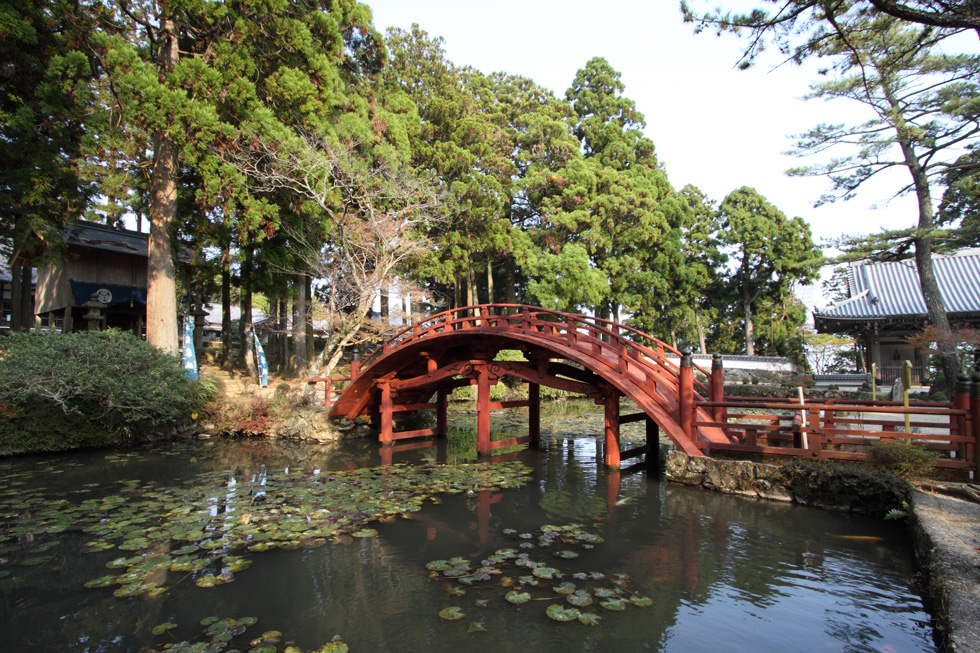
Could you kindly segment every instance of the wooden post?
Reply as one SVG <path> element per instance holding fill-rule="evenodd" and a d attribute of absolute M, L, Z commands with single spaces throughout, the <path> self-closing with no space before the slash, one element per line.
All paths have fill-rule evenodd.
<path fill-rule="evenodd" d="M 684 351 L 680 360 L 678 408 L 678 420 L 681 427 L 696 444 L 697 436 L 692 427 L 692 419 L 694 412 L 693 373 L 693 360 L 690 351 Z"/>
<path fill-rule="evenodd" d="M 477 456 L 485 456 L 491 454 L 490 423 L 490 395 L 489 370 L 485 361 L 474 361 L 474 367 L 478 371 L 477 414 Z"/>
<path fill-rule="evenodd" d="M 712 358 L 712 364 L 710 390 L 710 400 L 713 402 L 724 402 L 724 376 L 723 359 L 721 354 L 715 353 Z M 716 406 L 712 410 L 714 422 L 726 422 L 725 410 L 724 407 Z"/>
<path fill-rule="evenodd" d="M 970 411 L 971 401 L 971 382 L 969 376 L 965 374 L 959 374 L 955 387 L 954 402 L 955 407 L 960 410 Z M 958 435 L 967 436 L 966 427 L 967 421 L 965 416 L 959 416 L 956 418 Z M 967 458 L 967 443 L 963 442 L 958 449 L 957 457 L 963 459 Z"/>
<path fill-rule="evenodd" d="M 448 436 L 448 404 L 449 392 L 443 387 L 439 387 L 437 391 L 437 437 L 444 438 Z"/>
<path fill-rule="evenodd" d="M 386 381 L 379 382 L 381 394 L 380 403 L 380 428 L 379 441 L 383 444 L 390 444 L 393 440 L 393 406 L 392 402 L 390 382 Z"/>
<path fill-rule="evenodd" d="M 324 382 L 325 383 L 324 390 L 324 395 L 323 406 L 330 406 L 330 398 L 332 390 L 332 383 L 331 378 L 326 378 Z"/>
<path fill-rule="evenodd" d="M 660 432 L 659 425 L 648 416 L 646 418 L 646 441 L 647 451 L 645 457 L 645 462 L 649 471 L 660 472 Z"/>
<path fill-rule="evenodd" d="M 530 443 L 530 447 L 537 447 L 540 442 L 540 385 L 536 383 L 529 383 L 528 388 L 528 428 Z"/>
<path fill-rule="evenodd" d="M 619 394 L 614 388 L 610 387 L 607 391 L 604 398 L 605 462 L 606 467 L 618 469 L 620 467 Z"/>
<path fill-rule="evenodd" d="M 967 449 L 967 458 L 976 468 L 977 462 L 978 452 L 980 452 L 980 374 L 973 374 L 970 395 L 971 402 L 970 403 L 972 434 L 967 434 L 973 436 L 973 442 Z M 973 477 L 975 481 L 976 474 L 974 470 Z"/>

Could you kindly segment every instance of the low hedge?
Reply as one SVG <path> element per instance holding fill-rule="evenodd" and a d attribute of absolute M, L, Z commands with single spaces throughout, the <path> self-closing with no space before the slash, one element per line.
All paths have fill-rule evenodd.
<path fill-rule="evenodd" d="M 47 333 L 12 333 L 0 339 L 0 448 L 0 454 L 40 452 L 109 445 L 139 439 L 152 431 L 171 426 L 194 409 L 204 398 L 192 382 L 184 375 L 179 358 L 161 351 L 126 332 L 110 330 L 69 334 Z"/>

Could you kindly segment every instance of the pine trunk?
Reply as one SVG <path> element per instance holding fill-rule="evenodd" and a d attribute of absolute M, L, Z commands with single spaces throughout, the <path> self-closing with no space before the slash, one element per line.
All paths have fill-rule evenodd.
<path fill-rule="evenodd" d="M 294 374 L 301 376 L 305 374 L 309 364 L 307 356 L 306 335 L 306 326 L 308 310 L 306 292 L 306 274 L 300 273 L 295 276 L 295 288 L 293 324 L 292 335 L 291 368 Z"/>
<path fill-rule="evenodd" d="M 491 305 L 494 301 L 494 285 L 493 278 L 492 259 L 488 257 L 486 269 L 487 277 L 487 303 Z"/>
<path fill-rule="evenodd" d="M 751 299 L 747 293 L 743 292 L 742 298 L 743 302 L 745 346 L 747 356 L 755 356 L 754 337 L 753 312 Z"/>
<path fill-rule="evenodd" d="M 171 136 L 163 129 L 154 134 L 154 155 L 150 187 L 150 205 L 149 210 L 150 230 L 148 246 L 147 304 L 146 337 L 148 343 L 172 354 L 178 354 L 176 288 L 171 235 L 176 218 L 177 204 L 177 148 Z M 160 50 L 158 64 L 163 72 L 172 71 L 179 57 L 177 36 L 174 21 L 165 17 L 160 24 Z"/>
<path fill-rule="evenodd" d="M 232 363 L 231 302 L 231 290 L 230 249 L 229 245 L 225 243 L 222 254 L 221 263 L 221 286 L 222 308 L 222 322 L 221 337 L 222 345 L 221 362 L 224 367 L 230 368 Z"/>

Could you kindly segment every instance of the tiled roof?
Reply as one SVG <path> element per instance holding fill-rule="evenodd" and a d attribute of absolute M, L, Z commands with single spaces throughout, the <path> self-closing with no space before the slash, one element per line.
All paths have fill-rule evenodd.
<path fill-rule="evenodd" d="M 109 226 L 86 222 L 79 222 L 68 226 L 65 230 L 67 240 L 70 244 L 90 248 L 118 252 L 146 257 L 148 250 L 148 236 L 142 233 L 115 229 Z"/>
<path fill-rule="evenodd" d="M 870 319 L 903 316 L 914 316 L 925 315 L 927 311 L 920 287 L 918 275 L 914 259 L 891 262 L 864 262 L 852 263 L 848 272 L 850 298 L 815 313 L 815 319 Z M 934 268 L 941 296 L 947 313 L 967 313 L 980 312 L 980 250 L 963 250 L 955 255 L 933 257 Z"/>

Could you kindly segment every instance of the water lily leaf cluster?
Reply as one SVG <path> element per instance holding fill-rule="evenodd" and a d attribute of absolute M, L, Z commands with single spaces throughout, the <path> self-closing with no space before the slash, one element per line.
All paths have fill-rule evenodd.
<path fill-rule="evenodd" d="M 588 531 L 581 524 L 545 525 L 535 532 L 522 532 L 505 528 L 502 533 L 520 542 L 518 548 L 501 548 L 477 564 L 462 556 L 426 563 L 431 579 L 459 583 L 448 587 L 447 594 L 454 598 L 462 597 L 470 589 L 476 589 L 481 595 L 474 602 L 474 607 L 483 608 L 489 605 L 488 595 L 502 594 L 505 603 L 521 605 L 534 601 L 550 601 L 544 613 L 553 620 L 561 622 L 577 621 L 583 625 L 597 626 L 602 618 L 598 613 L 580 609 L 595 605 L 609 611 L 621 611 L 629 607 L 649 607 L 654 602 L 651 598 L 629 590 L 629 575 L 621 573 L 608 574 L 598 571 L 564 572 L 554 564 L 554 559 L 569 560 L 578 557 L 578 552 L 569 547 L 589 549 L 604 541 L 600 536 Z M 452 606 L 441 611 L 438 616 L 447 620 L 457 620 L 466 617 L 462 607 Z M 549 562 L 532 558 L 532 549 L 537 557 L 549 556 Z"/>
<path fill-rule="evenodd" d="M 239 619 L 225 618 L 221 619 L 212 616 L 201 620 L 200 625 L 205 628 L 200 636 L 192 640 L 186 640 L 164 643 L 154 650 L 160 653 L 220 653 L 226 650 L 246 651 L 253 653 L 303 653 L 293 642 L 285 641 L 282 633 L 275 630 L 266 631 L 256 636 L 246 635 L 246 630 L 255 625 L 258 620 L 253 617 L 244 617 Z M 348 653 L 349 647 L 336 635 L 332 641 L 308 653 Z M 177 628 L 177 624 L 166 622 L 153 627 L 151 631 L 154 636 L 163 636 Z"/>
<path fill-rule="evenodd" d="M 294 470 L 264 471 L 247 478 L 212 472 L 200 475 L 190 484 L 178 488 L 134 480 L 79 488 L 53 497 L 42 489 L 26 489 L 13 477 L 0 480 L 0 571 L 11 573 L 0 577 L 0 586 L 9 587 L 34 569 L 53 564 L 59 542 L 55 537 L 68 531 L 88 537 L 83 550 L 106 557 L 109 573 L 84 583 L 89 588 L 113 588 L 115 596 L 161 595 L 169 584 L 189 576 L 198 587 L 210 588 L 227 583 L 251 564 L 254 553 L 277 548 L 288 549 L 318 546 L 341 537 L 375 538 L 379 532 L 366 524 L 409 516 L 442 492 L 454 494 L 518 486 L 528 480 L 529 469 L 519 462 L 414 466 L 405 464 L 331 472 Z"/>

